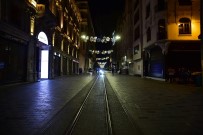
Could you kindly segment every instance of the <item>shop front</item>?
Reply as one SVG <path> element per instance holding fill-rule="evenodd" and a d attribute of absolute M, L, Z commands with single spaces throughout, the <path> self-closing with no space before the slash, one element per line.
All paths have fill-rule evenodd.
<path fill-rule="evenodd" d="M 164 78 L 165 76 L 165 57 L 162 52 L 162 48 L 161 50 L 160 46 L 153 46 L 152 48 L 148 49 L 145 50 L 144 65 L 144 76 L 146 76 L 158 78 Z"/>
<path fill-rule="evenodd" d="M 26 42 L 21 42 L 21 40 L 15 40 L 17 41 L 5 39 L 0 37 L 0 84 L 11 83 L 15 82 L 26 81 L 27 67 L 26 68 L 27 62 L 27 46 Z"/>

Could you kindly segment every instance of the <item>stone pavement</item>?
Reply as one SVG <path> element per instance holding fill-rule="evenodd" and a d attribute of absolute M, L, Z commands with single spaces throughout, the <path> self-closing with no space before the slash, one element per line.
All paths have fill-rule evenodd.
<path fill-rule="evenodd" d="M 94 76 L 86 75 L 81 75 L 79 76 L 75 76 L 63 77 L 57 78 L 53 80 L 43 80 L 39 82 L 24 84 L 12 85 L 4 86 L 0 86 L 0 128 L 1 126 L 0 133 L 2 135 L 30 135 L 34 134 L 50 121 L 63 107 L 66 103 L 72 99 L 84 86 L 94 78 Z"/>
<path fill-rule="evenodd" d="M 119 97 L 120 101 L 128 111 L 131 117 L 139 128 L 141 129 L 144 135 L 203 135 L 203 88 L 197 87 L 190 85 L 184 85 L 168 83 L 160 81 L 124 75 L 115 74 L 114 76 L 107 73 L 106 75 L 118 97 Z"/>
<path fill-rule="evenodd" d="M 105 73 L 113 88 L 116 92 L 121 102 L 128 111 L 129 114 L 136 124 L 142 131 L 144 135 L 203 135 L 203 89 L 199 87 L 195 87 L 190 85 L 184 85 L 174 84 L 132 76 L 115 74 L 113 77 L 111 73 Z M 68 102 L 89 82 L 94 78 L 94 76 L 86 75 L 74 76 L 62 77 L 51 80 L 44 80 L 39 82 L 24 84 L 5 86 L 0 86 L 0 128 L 1 126 L 0 135 L 31 135 L 39 130 L 51 120 L 64 105 Z"/>

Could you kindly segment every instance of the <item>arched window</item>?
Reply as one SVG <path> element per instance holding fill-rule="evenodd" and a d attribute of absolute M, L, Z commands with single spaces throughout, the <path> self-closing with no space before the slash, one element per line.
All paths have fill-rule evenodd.
<path fill-rule="evenodd" d="M 191 22 L 189 18 L 181 18 L 179 21 L 179 34 L 191 34 Z"/>

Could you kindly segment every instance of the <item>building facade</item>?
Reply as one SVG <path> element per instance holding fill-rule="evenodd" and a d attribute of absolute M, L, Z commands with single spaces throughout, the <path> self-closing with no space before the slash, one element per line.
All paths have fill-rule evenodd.
<path fill-rule="evenodd" d="M 77 74 L 79 73 L 79 50 L 81 41 L 80 40 L 80 34 L 81 24 L 82 20 L 80 11 L 77 4 L 75 0 L 37 0 L 39 1 L 31 0 L 0 0 L 0 33 L 1 31 L 0 40 L 0 84 L 10 83 L 22 81 L 26 81 L 30 82 L 37 81 L 41 79 L 49 79 L 64 75 Z"/>
<path fill-rule="evenodd" d="M 200 34 L 200 0 L 192 0 L 171 0 L 169 1 L 159 0 L 153 3 L 147 0 L 143 2 L 143 32 L 144 30 L 143 37 L 143 75 L 146 76 L 164 79 L 167 77 L 167 72 L 168 68 L 173 68 L 176 72 L 189 70 L 192 72 L 201 71 L 201 64 L 200 40 L 197 38 Z"/>
<path fill-rule="evenodd" d="M 0 58 L 0 83 L 16 82 L 21 81 L 25 81 L 29 78 L 29 74 L 34 72 L 34 67 L 30 67 L 30 65 L 34 66 L 34 63 L 30 61 L 30 57 L 28 53 L 32 48 L 31 46 L 34 46 L 34 40 L 32 40 L 34 29 L 35 15 L 37 11 L 36 6 L 36 2 L 30 3 L 29 1 L 19 0 L 14 1 L 10 0 L 1 0 L 0 3 Z"/>
<path fill-rule="evenodd" d="M 121 17 L 118 22 L 117 26 L 117 30 L 115 32 L 121 36 L 121 39 L 113 47 L 114 51 L 112 55 L 113 55 L 113 63 L 117 64 L 116 65 L 117 70 L 120 70 L 122 74 L 133 74 L 133 55 L 132 51 L 133 47 L 133 34 L 132 36 L 133 30 L 133 26 L 132 13 L 133 15 L 132 5 L 131 5 L 133 0 L 127 0 L 129 1 L 125 1 L 124 11 Z"/>
<path fill-rule="evenodd" d="M 131 52 L 133 56 L 133 66 L 129 66 L 129 71 L 133 71 L 133 75 L 138 75 L 144 77 L 149 77 L 158 79 L 165 80 L 167 76 L 167 71 L 168 67 L 173 68 L 177 71 L 180 69 L 189 70 L 192 72 L 201 71 L 201 61 L 200 40 L 197 38 L 200 34 L 200 0 L 156 0 L 152 1 L 148 0 L 133 0 L 130 4 L 126 2 L 127 5 L 131 5 L 131 12 L 130 10 L 131 17 L 132 25 L 126 25 L 124 20 L 120 27 L 121 31 L 126 31 L 124 30 L 132 27 L 133 31 L 129 31 L 129 35 L 133 35 L 133 43 L 127 45 L 123 43 L 119 46 L 132 46 Z M 126 38 L 128 41 L 129 36 L 125 36 L 121 39 Z M 125 18 L 127 17 L 127 14 L 124 14 Z"/>
<path fill-rule="evenodd" d="M 80 40 L 79 57 L 79 69 L 80 73 L 85 73 L 87 72 L 89 68 L 93 68 L 94 63 L 96 58 L 95 57 L 90 51 L 91 50 L 95 50 L 95 44 L 96 43 L 82 40 Z M 80 33 L 81 37 L 83 35 L 90 36 L 95 36 L 95 34 L 94 30 L 90 13 L 88 2 L 88 0 L 77 0 L 76 3 L 79 9 L 81 16 L 81 20 L 82 18 L 80 25 Z"/>

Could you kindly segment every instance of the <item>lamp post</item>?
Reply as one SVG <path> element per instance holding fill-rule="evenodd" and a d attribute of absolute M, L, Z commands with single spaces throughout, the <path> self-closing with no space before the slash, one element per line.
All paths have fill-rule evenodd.
<path fill-rule="evenodd" d="M 119 67 L 119 65 L 117 61 L 117 46 L 113 46 L 116 44 L 114 43 L 121 39 L 121 36 L 119 35 L 115 35 L 115 30 L 112 34 L 112 43 L 113 55 L 111 55 L 112 59 L 112 62 L 111 67 L 113 68 L 114 65 L 116 65 L 116 71 Z"/>

